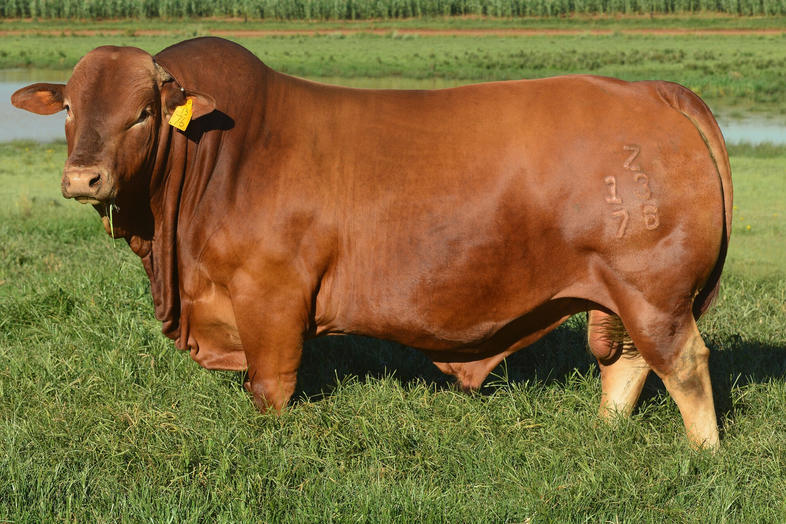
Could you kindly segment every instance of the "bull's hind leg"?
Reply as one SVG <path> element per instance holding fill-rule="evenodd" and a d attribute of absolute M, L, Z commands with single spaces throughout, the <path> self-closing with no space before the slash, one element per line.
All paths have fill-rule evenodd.
<path fill-rule="evenodd" d="M 633 410 L 642 390 L 651 368 L 636 350 L 623 351 L 625 332 L 619 317 L 597 310 L 593 310 L 589 312 L 588 327 L 588 342 L 592 353 L 597 358 L 600 370 L 602 391 L 599 414 L 602 418 L 611 419 L 616 416 L 629 416 Z"/>
<path fill-rule="evenodd" d="M 683 339 L 681 351 L 669 373 L 662 376 L 665 386 L 679 407 L 690 440 L 696 448 L 716 449 L 720 443 L 708 364 L 709 350 L 704 343 L 694 322 L 691 322 L 691 332 Z"/>
<path fill-rule="evenodd" d="M 697 448 L 717 449 L 719 442 L 718 431 L 708 365 L 709 351 L 701 337 L 689 307 L 683 308 L 685 313 L 676 317 L 654 308 L 647 302 L 639 304 L 627 314 L 622 311 L 622 316 L 629 333 L 644 359 L 660 377 L 680 410 L 690 442 Z"/>

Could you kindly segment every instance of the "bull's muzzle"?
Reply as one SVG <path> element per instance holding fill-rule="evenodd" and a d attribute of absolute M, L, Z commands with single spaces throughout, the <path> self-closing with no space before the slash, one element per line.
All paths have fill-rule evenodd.
<path fill-rule="evenodd" d="M 107 171 L 99 167 L 66 167 L 63 173 L 61 188 L 64 198 L 73 198 L 82 203 L 96 204 L 108 201 L 111 197 L 112 190 Z"/>

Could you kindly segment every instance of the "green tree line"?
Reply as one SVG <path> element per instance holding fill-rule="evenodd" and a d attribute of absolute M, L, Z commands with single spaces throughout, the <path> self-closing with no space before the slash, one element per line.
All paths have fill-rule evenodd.
<path fill-rule="evenodd" d="M 228 17 L 240 17 L 256 19 L 323 20 L 389 19 L 396 18 L 472 15 L 499 17 L 540 16 L 562 16 L 572 14 L 656 14 L 709 12 L 742 15 L 769 15 L 786 14 L 786 0 L 0 0 L 0 16 L 8 18 L 73 19 L 129 18 Z"/>

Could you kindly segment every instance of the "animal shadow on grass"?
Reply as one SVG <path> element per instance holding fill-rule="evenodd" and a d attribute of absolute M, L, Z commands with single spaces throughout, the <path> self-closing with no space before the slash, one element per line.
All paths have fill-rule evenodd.
<path fill-rule="evenodd" d="M 746 406 L 744 402 L 733 403 L 731 392 L 733 388 L 776 380 L 783 380 L 786 376 L 786 347 L 774 345 L 744 338 L 737 334 L 720 337 L 708 337 L 706 342 L 711 351 L 709 364 L 716 410 L 721 424 L 724 419 L 733 420 L 737 415 L 744 411 Z"/>
<path fill-rule="evenodd" d="M 724 422 L 733 420 L 745 410 L 745 404 L 741 402 L 733 403 L 732 390 L 737 387 L 786 378 L 786 347 L 775 346 L 754 340 L 745 340 L 737 334 L 719 336 L 705 337 L 705 342 L 710 349 L 709 365 L 715 408 L 721 433 L 724 431 Z M 649 374 L 638 405 L 668 394 L 662 382 L 653 372 Z"/>
<path fill-rule="evenodd" d="M 392 376 L 406 387 L 421 383 L 437 389 L 452 388 L 455 380 L 439 371 L 425 354 L 415 349 L 392 342 L 357 336 L 340 336 L 314 339 L 306 343 L 298 376 L 298 383 L 294 398 L 315 400 L 324 396 L 329 396 L 337 384 L 353 378 L 363 381 Z M 535 380 L 547 383 L 562 382 L 575 371 L 588 374 L 593 368 L 594 360 L 586 349 L 586 333 L 584 328 L 564 325 L 542 339 L 510 356 L 489 375 L 482 392 L 494 391 L 490 383 L 509 382 L 514 383 Z"/>
<path fill-rule="evenodd" d="M 396 343 L 359 336 L 320 337 L 307 342 L 298 376 L 298 385 L 293 397 L 298 402 L 308 399 L 312 402 L 331 395 L 337 384 L 356 378 L 362 381 L 392 376 L 406 387 L 422 383 L 439 390 L 453 388 L 454 379 L 440 372 L 424 354 L 417 350 Z M 546 385 L 563 383 L 574 373 L 597 374 L 597 364 L 586 346 L 586 324 L 584 315 L 580 315 L 535 343 L 513 354 L 492 372 L 481 391 L 487 393 L 495 389 L 488 383 L 518 383 L 533 381 Z M 745 409 L 743 404 L 734 405 L 731 393 L 734 387 L 786 378 L 786 348 L 744 339 L 737 334 L 706 337 L 706 342 L 711 349 L 710 370 L 715 404 L 719 422 L 734 418 L 740 410 Z M 650 373 L 638 404 L 648 402 L 668 394 L 656 374 Z"/>

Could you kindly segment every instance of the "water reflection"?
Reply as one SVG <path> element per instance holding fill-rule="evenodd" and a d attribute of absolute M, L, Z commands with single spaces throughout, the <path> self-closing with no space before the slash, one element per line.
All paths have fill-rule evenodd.
<path fill-rule="evenodd" d="M 26 69 L 0 70 L 0 142 L 22 139 L 35 140 L 45 142 L 64 139 L 64 113 L 47 116 L 36 115 L 14 108 L 10 103 L 10 96 L 17 89 L 34 82 L 66 82 L 71 71 L 61 71 Z M 779 144 L 786 144 L 786 120 L 782 116 L 778 119 L 770 119 L 760 116 L 752 116 L 740 118 L 725 117 L 722 113 L 718 119 L 725 138 L 729 143 L 748 142 L 754 144 L 768 142 Z M 362 88 L 399 89 L 437 89 L 457 86 L 468 82 L 438 78 L 418 79 L 396 77 L 374 78 L 356 78 L 328 77 L 315 79 L 319 82 Z"/>
<path fill-rule="evenodd" d="M 727 143 L 736 143 L 745 142 L 753 144 L 758 144 L 767 142 L 775 144 L 786 144 L 786 123 L 782 120 L 776 120 L 758 116 L 753 116 L 742 119 L 731 119 L 721 116 L 718 120 Z"/>

